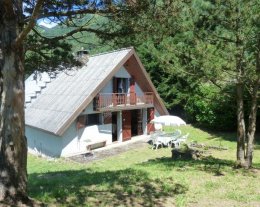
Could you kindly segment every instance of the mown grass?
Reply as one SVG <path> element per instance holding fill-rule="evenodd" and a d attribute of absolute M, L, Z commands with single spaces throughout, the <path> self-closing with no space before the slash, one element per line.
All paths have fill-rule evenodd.
<path fill-rule="evenodd" d="M 190 126 L 181 128 L 183 133 L 190 132 L 189 141 L 194 141 L 208 145 L 227 147 L 229 149 L 220 151 L 211 149 L 207 151 L 208 157 L 201 160 L 171 160 L 171 150 L 167 148 L 152 150 L 149 145 L 98 161 L 86 164 L 80 164 L 64 159 L 48 160 L 30 155 L 28 161 L 29 185 L 29 192 L 30 196 L 46 203 L 50 206 L 260 206 L 260 152 L 259 143 L 258 141 L 254 155 L 254 169 L 249 171 L 234 169 L 236 144 L 236 135 L 231 133 L 209 133 Z"/>

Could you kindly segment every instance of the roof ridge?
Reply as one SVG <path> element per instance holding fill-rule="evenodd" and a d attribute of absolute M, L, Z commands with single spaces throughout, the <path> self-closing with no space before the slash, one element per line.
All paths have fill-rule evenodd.
<path fill-rule="evenodd" d="M 110 51 L 108 51 L 96 54 L 90 55 L 90 57 L 93 57 L 107 54 L 121 51 L 129 49 L 134 49 L 134 47 L 133 46 L 129 46 L 131 47 L 122 48 Z"/>

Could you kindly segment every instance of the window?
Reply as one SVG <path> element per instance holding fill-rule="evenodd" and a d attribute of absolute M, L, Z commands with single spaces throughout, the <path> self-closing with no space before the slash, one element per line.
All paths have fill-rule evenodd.
<path fill-rule="evenodd" d="M 128 84 L 129 80 L 126 78 L 118 78 L 117 81 L 117 89 L 118 93 L 126 93 L 128 92 L 129 82 Z"/>
<path fill-rule="evenodd" d="M 97 125 L 101 125 L 102 123 L 102 118 L 101 114 L 88 114 L 87 117 L 86 122 L 86 126 Z"/>
<path fill-rule="evenodd" d="M 112 113 L 110 112 L 104 112 L 103 114 L 101 113 L 92 114 L 82 115 L 77 118 L 77 129 L 83 128 L 87 126 L 98 125 L 107 124 L 111 124 L 112 122 Z"/>

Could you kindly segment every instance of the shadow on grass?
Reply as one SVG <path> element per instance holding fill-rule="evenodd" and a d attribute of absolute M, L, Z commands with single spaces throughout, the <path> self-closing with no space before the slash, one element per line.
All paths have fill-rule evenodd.
<path fill-rule="evenodd" d="M 125 169 L 126 170 L 110 171 L 96 172 L 89 170 L 64 171 L 43 173 L 35 173 L 29 175 L 29 193 L 31 197 L 38 199 L 44 202 L 51 203 L 55 205 L 72 206 L 81 206 L 83 205 L 94 206 L 163 206 L 162 202 L 169 198 L 173 199 L 176 194 L 184 194 L 187 190 L 187 188 L 181 184 L 175 183 L 170 179 L 168 180 L 150 179 L 147 173 L 141 170 Z"/>
<path fill-rule="evenodd" d="M 228 132 L 214 132 L 205 130 L 203 130 L 208 132 L 211 136 L 206 139 L 210 139 L 208 140 L 217 139 L 215 138 L 219 139 L 220 138 L 227 141 L 233 142 L 237 142 L 237 135 L 234 131 L 234 133 Z M 255 145 L 260 145 L 260 133 L 256 133 L 258 134 L 255 134 Z"/>
<path fill-rule="evenodd" d="M 223 173 L 233 173 L 237 171 L 237 169 L 234 169 L 235 163 L 234 161 L 228 160 L 215 158 L 211 156 L 209 156 L 200 160 L 188 159 L 173 159 L 169 157 L 166 157 L 153 159 L 141 164 L 143 166 L 148 166 L 146 167 L 158 165 L 161 169 L 163 169 L 164 165 L 166 169 L 170 169 L 174 168 L 180 171 L 190 170 L 192 169 L 207 172 L 217 176 L 223 175 Z M 254 163 L 254 168 L 260 170 L 260 163 Z"/>

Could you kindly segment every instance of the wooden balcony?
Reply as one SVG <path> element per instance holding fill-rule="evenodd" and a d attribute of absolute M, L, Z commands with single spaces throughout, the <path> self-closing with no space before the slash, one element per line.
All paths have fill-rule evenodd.
<path fill-rule="evenodd" d="M 137 93 L 124 94 L 126 93 L 101 93 L 95 97 L 93 105 L 95 111 L 112 111 L 120 109 L 135 109 L 147 107 L 151 107 L 153 105 L 153 101 L 154 97 L 152 92 L 147 92 L 143 94 L 145 95 L 139 96 L 135 94 Z"/>

